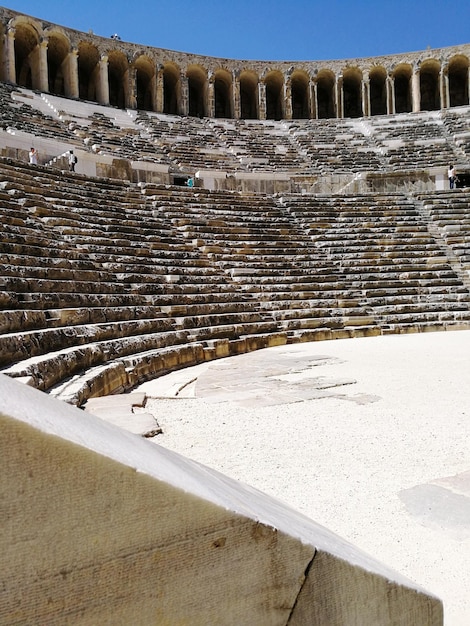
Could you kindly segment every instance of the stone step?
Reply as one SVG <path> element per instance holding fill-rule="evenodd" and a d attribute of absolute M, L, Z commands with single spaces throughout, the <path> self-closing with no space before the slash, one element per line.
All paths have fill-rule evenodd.
<path fill-rule="evenodd" d="M 252 335 L 231 339 L 216 340 L 209 339 L 202 342 L 188 342 L 170 346 L 165 346 L 127 356 L 117 360 L 90 368 L 84 373 L 67 380 L 51 389 L 51 394 L 62 400 L 79 406 L 83 404 L 90 398 L 118 393 L 134 387 L 138 384 L 184 367 L 198 364 L 210 359 L 230 356 L 286 343 L 287 339 L 284 333 L 269 334 Z"/>

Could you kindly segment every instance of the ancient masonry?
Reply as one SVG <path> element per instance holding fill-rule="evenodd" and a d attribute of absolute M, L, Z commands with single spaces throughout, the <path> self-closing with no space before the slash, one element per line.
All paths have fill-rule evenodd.
<path fill-rule="evenodd" d="M 313 119 L 369 116 L 432 110 L 469 104 L 470 45 L 382 57 L 322 62 L 262 62 L 219 59 L 142 46 L 79 32 L 0 8 L 1 45 L 0 54 L 3 80 L 33 89 L 125 108 L 201 117 L 243 119 Z"/>
<path fill-rule="evenodd" d="M 141 46 L 78 32 L 0 7 L 1 110 L 0 143 L 0 402 L 3 518 L 0 622 L 7 624 L 254 624 L 258 626 L 318 624 L 442 626 L 442 601 L 318 525 L 268 497 L 78 409 L 91 399 L 132 390 L 140 383 L 184 367 L 273 346 L 316 340 L 470 328 L 470 130 L 469 70 L 470 45 L 380 58 L 321 62 L 249 62 L 209 58 Z M 447 166 L 454 162 L 461 179 L 457 188 L 448 189 Z M 69 172 L 66 161 L 71 149 L 79 157 L 75 172 Z M 37 148 L 38 164 L 28 164 L 29 146 Z M 146 401 L 135 393 L 126 410 Z"/>

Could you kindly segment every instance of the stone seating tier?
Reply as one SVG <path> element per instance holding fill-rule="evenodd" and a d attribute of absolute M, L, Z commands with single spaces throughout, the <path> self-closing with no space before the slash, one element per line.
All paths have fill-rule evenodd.
<path fill-rule="evenodd" d="M 423 210 L 430 222 L 432 228 L 437 229 L 446 245 L 458 259 L 463 270 L 470 276 L 470 216 L 469 212 L 470 198 L 470 192 L 466 189 L 457 189 L 450 191 L 446 191 L 439 194 L 417 194 L 417 198 L 423 203 Z"/>
<path fill-rule="evenodd" d="M 1 84 L 3 128 L 13 132 L 26 132 L 35 137 L 48 137 L 85 150 L 96 151 L 115 158 L 150 162 L 167 166 L 172 172 L 184 175 L 199 170 L 215 169 L 231 173 L 266 171 L 310 175 L 350 174 L 354 172 L 391 172 L 433 168 L 445 168 L 450 162 L 468 164 L 470 137 L 468 130 L 469 107 L 461 107 L 450 110 L 354 119 L 259 121 L 180 117 L 141 111 L 126 111 L 34 92 Z"/>
<path fill-rule="evenodd" d="M 450 262 L 445 240 L 429 229 L 422 199 L 399 194 L 326 197 L 286 195 L 282 197 L 188 189 L 161 185 L 139 185 L 65 174 L 18 164 L 7 160 L 0 163 L 0 192 L 5 199 L 2 253 L 9 256 L 0 276 L 0 349 L 2 371 L 79 403 L 92 394 L 111 393 L 174 368 L 269 345 L 326 338 L 459 327 L 469 323 L 470 293 L 454 263 Z"/>

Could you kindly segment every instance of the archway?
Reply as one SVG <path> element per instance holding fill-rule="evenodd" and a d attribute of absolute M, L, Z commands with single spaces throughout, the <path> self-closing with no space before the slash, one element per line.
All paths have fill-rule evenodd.
<path fill-rule="evenodd" d="M 68 55 L 70 50 L 70 44 L 64 35 L 51 33 L 48 38 L 48 76 L 49 92 L 62 96 L 67 95 L 65 87 L 68 69 L 67 64 Z"/>
<path fill-rule="evenodd" d="M 99 61 L 100 57 L 98 49 L 93 45 L 87 42 L 80 42 L 78 48 L 78 64 L 79 86 L 79 95 L 80 99 L 95 101 L 97 100 L 99 73 Z"/>
<path fill-rule="evenodd" d="M 180 71 L 178 67 L 170 63 L 164 66 L 163 71 L 163 113 L 175 115 L 179 113 L 180 109 Z"/>
<path fill-rule="evenodd" d="M 264 81 L 266 86 L 266 119 L 280 120 L 283 118 L 284 110 L 284 100 L 283 93 L 284 77 L 280 71 L 272 71 L 267 74 Z"/>
<path fill-rule="evenodd" d="M 328 70 L 322 70 L 318 73 L 316 82 L 317 90 L 317 119 L 326 119 L 335 117 L 335 109 L 333 93 L 335 82 L 334 74 Z"/>
<path fill-rule="evenodd" d="M 15 30 L 15 54 L 16 82 L 17 84 L 30 89 L 37 89 L 40 87 L 39 82 L 39 43 L 40 38 L 36 29 L 30 23 L 16 23 Z"/>
<path fill-rule="evenodd" d="M 369 74 L 370 96 L 370 115 L 385 115 L 387 112 L 387 103 L 386 80 L 387 75 L 386 70 L 382 67 L 374 67 Z"/>
<path fill-rule="evenodd" d="M 344 117 L 355 118 L 363 116 L 361 87 L 362 83 L 362 73 L 357 67 L 344 70 L 343 75 L 343 113 Z"/>
<path fill-rule="evenodd" d="M 214 82 L 214 114 L 216 118 L 233 118 L 233 108 L 232 85 L 232 75 L 226 70 L 219 70 L 215 73 Z"/>
<path fill-rule="evenodd" d="M 291 78 L 291 87 L 292 109 L 292 119 L 308 119 L 310 116 L 310 108 L 309 104 L 310 100 L 308 86 L 309 88 L 309 77 L 307 73 L 303 71 L 293 71 Z"/>
<path fill-rule="evenodd" d="M 109 102 L 112 105 L 124 109 L 127 105 L 129 101 L 128 94 L 128 74 L 129 66 L 127 58 L 122 52 L 113 50 L 109 52 L 108 59 Z"/>
<path fill-rule="evenodd" d="M 258 82 L 258 77 L 254 72 L 248 71 L 243 71 L 240 75 L 240 115 L 242 119 L 258 119 L 259 115 L 258 108 L 258 96 L 257 92 Z"/>
<path fill-rule="evenodd" d="M 207 114 L 206 109 L 207 78 L 205 70 L 200 66 L 192 66 L 187 69 L 188 85 L 188 112 L 190 116 L 197 117 L 203 117 Z"/>
<path fill-rule="evenodd" d="M 440 101 L 439 78 L 440 65 L 438 61 L 432 60 L 424 61 L 420 68 L 420 108 L 422 111 L 431 110 L 438 110 L 440 107 Z"/>
<path fill-rule="evenodd" d="M 448 70 L 449 91 L 450 107 L 469 105 L 469 84 L 468 80 L 469 68 L 469 59 L 461 54 L 457 56 L 453 57 L 449 63 Z"/>
<path fill-rule="evenodd" d="M 411 82 L 412 70 L 411 65 L 399 64 L 393 73 L 394 82 L 395 104 L 395 112 L 399 113 L 412 112 Z"/>
<path fill-rule="evenodd" d="M 136 93 L 137 109 L 151 111 L 155 110 L 154 101 L 155 70 L 155 66 L 151 59 L 147 56 L 142 54 L 136 60 L 134 64 L 136 75 Z"/>

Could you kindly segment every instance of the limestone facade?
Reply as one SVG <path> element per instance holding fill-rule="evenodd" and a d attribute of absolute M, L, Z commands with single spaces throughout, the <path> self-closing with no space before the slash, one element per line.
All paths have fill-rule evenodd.
<path fill-rule="evenodd" d="M 177 115 L 237 119 L 310 119 L 358 117 L 443 109 L 470 104 L 470 44 L 445 48 L 371 58 L 299 62 L 247 61 L 216 58 L 138 45 L 66 28 L 0 7 L 0 78 L 7 82 L 71 98 L 89 100 L 122 108 L 139 109 Z"/>

